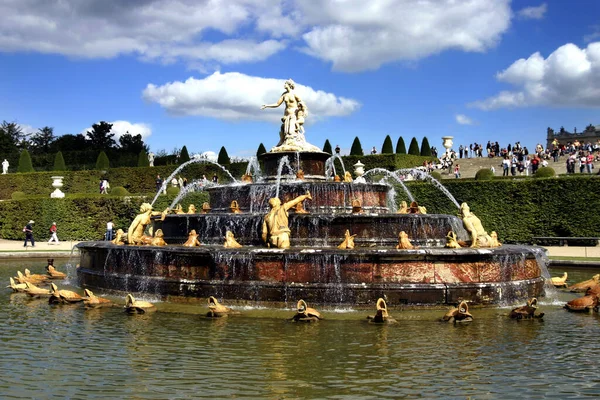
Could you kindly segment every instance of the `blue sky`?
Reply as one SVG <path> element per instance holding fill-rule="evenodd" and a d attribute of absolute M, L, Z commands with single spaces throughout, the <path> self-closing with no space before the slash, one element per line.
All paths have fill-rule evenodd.
<path fill-rule="evenodd" d="M 441 149 L 441 136 L 453 135 L 455 144 L 498 140 L 502 146 L 519 141 L 530 148 L 545 141 L 546 127 L 583 130 L 589 123 L 600 126 L 600 1 L 456 0 L 411 1 L 311 0 L 148 0 L 99 2 L 92 0 L 3 0 L 0 9 L 5 21 L 0 28 L 0 119 L 19 122 L 27 131 L 51 125 L 57 135 L 82 132 L 100 120 L 115 122 L 115 133 L 142 133 L 153 151 L 169 151 L 186 145 L 191 152 L 218 151 L 223 144 L 230 154 L 244 157 L 254 154 L 261 141 L 268 149 L 278 143 L 278 122 L 284 109 L 260 111 L 260 104 L 275 102 L 282 92 L 284 79 L 293 78 L 310 111 L 305 126 L 307 140 L 321 148 L 326 139 L 348 151 L 355 136 L 360 138 L 365 152 L 375 145 L 379 151 L 387 134 L 394 140 L 428 137 L 430 143 Z"/>

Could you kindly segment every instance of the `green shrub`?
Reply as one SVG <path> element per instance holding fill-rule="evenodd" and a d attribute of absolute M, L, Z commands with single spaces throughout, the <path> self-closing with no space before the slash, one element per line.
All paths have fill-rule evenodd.
<path fill-rule="evenodd" d="M 26 198 L 26 194 L 24 192 L 20 191 L 16 191 L 11 194 L 11 199 L 16 200 L 21 200 Z"/>
<path fill-rule="evenodd" d="M 179 157 L 179 164 L 182 164 L 191 160 L 190 159 L 189 153 L 186 146 L 184 145 L 181 150 Z"/>
<path fill-rule="evenodd" d="M 109 169 L 109 160 L 105 152 L 103 151 L 102 150 L 98 156 L 96 163 L 96 170 L 99 170 L 104 171 Z"/>
<path fill-rule="evenodd" d="M 332 147 L 328 139 L 326 139 L 326 140 L 323 147 L 323 152 L 330 154 L 334 154 L 333 153 Z"/>
<path fill-rule="evenodd" d="M 257 157 L 267 152 L 265 147 L 263 143 L 260 143 L 259 147 L 258 148 L 256 153 Z"/>
<path fill-rule="evenodd" d="M 485 168 L 483 168 L 478 170 L 475 176 L 475 180 L 489 180 L 493 178 L 494 178 L 494 174 L 491 169 Z"/>
<path fill-rule="evenodd" d="M 436 171 L 432 171 L 430 174 L 433 178 L 439 181 L 442 179 L 442 176 L 440 172 Z"/>
<path fill-rule="evenodd" d="M 418 156 L 420 155 L 419 146 L 416 138 L 414 137 L 413 137 L 409 146 L 409 149 L 408 154 L 410 155 L 414 155 Z"/>
<path fill-rule="evenodd" d="M 110 191 L 110 195 L 113 196 L 127 196 L 131 194 L 127 191 L 127 189 L 121 186 L 119 186 L 112 188 Z"/>
<path fill-rule="evenodd" d="M 150 165 L 147 152 L 143 149 L 142 149 L 139 154 L 138 157 L 137 166 L 140 167 L 149 167 Z"/>
<path fill-rule="evenodd" d="M 56 154 L 54 162 L 53 171 L 66 171 L 66 167 L 65 162 L 63 155 L 61 151 L 60 151 L 56 153 Z"/>
<path fill-rule="evenodd" d="M 175 196 L 179 193 L 180 189 L 177 187 L 171 186 L 166 189 L 166 191 L 168 196 Z"/>
<path fill-rule="evenodd" d="M 396 147 L 396 154 L 407 154 L 406 148 L 404 140 L 402 136 L 400 136 L 397 142 Z"/>
<path fill-rule="evenodd" d="M 35 172 L 35 171 L 32 165 L 31 157 L 28 151 L 26 149 L 21 151 L 20 155 L 19 160 L 17 171 L 18 172 L 22 173 Z"/>
<path fill-rule="evenodd" d="M 421 148 L 420 153 L 421 156 L 432 156 L 431 150 L 431 146 L 429 144 L 427 137 L 424 137 L 422 140 Z"/>
<path fill-rule="evenodd" d="M 358 137 L 355 137 L 351 147 L 350 155 L 357 156 L 363 156 L 364 154 L 361 143 Z"/>
<path fill-rule="evenodd" d="M 393 154 L 394 152 L 391 137 L 388 135 L 387 134 L 383 143 L 381 151 L 381 154 Z"/>
<path fill-rule="evenodd" d="M 227 152 L 224 146 L 222 146 L 219 152 L 217 162 L 221 165 L 225 166 L 230 164 L 231 162 Z"/>
<path fill-rule="evenodd" d="M 555 170 L 551 167 L 539 167 L 534 176 L 536 178 L 545 178 L 552 177 L 556 175 Z"/>

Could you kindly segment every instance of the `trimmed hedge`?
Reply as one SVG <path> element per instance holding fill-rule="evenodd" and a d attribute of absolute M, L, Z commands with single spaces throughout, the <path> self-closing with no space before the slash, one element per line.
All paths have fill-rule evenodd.
<path fill-rule="evenodd" d="M 111 168 L 104 174 L 100 171 L 65 171 L 60 173 L 64 178 L 62 191 L 68 194 L 81 193 L 98 194 L 99 180 L 106 178 L 112 187 L 122 186 L 132 194 L 144 194 L 156 192 L 155 181 L 157 173 L 165 179 L 176 170 L 174 166 L 155 167 L 137 168 L 133 167 Z M 51 177 L 57 174 L 54 172 L 38 172 L 34 173 L 11 173 L 4 175 L 0 175 L 0 199 L 11 199 L 11 194 L 16 191 L 23 191 L 27 196 L 38 195 L 49 195 L 54 190 L 51 186 L 52 181 Z M 211 176 L 215 173 L 219 176 L 219 182 L 227 182 L 231 179 L 218 167 L 212 164 L 199 163 L 189 165 L 177 174 L 187 178 L 189 182 L 202 178 L 202 175 Z M 229 164 L 228 169 L 235 178 L 239 180 L 246 170 L 247 162 Z"/>
<path fill-rule="evenodd" d="M 547 178 L 552 177 L 556 175 L 555 170 L 551 167 L 541 167 L 540 166 L 534 175 L 535 178 Z"/>
<path fill-rule="evenodd" d="M 600 177 L 592 176 L 573 176 L 568 178 L 550 179 L 533 179 L 503 180 L 497 179 L 486 181 L 464 180 L 454 180 L 444 181 L 444 185 L 459 203 L 467 202 L 472 210 L 481 220 L 483 225 L 488 232 L 494 231 L 498 233 L 501 242 L 510 243 L 530 243 L 533 236 L 564 236 L 579 237 L 600 236 L 600 214 L 591 211 L 600 208 L 600 197 L 596 195 L 600 190 Z M 407 186 L 419 204 L 427 207 L 428 213 L 439 213 L 459 215 L 459 211 L 451 201 L 432 185 L 422 182 L 407 182 Z M 403 196 L 403 191 L 399 186 L 396 190 L 398 202 L 408 199 Z"/>
<path fill-rule="evenodd" d="M 102 195 L 91 195 L 87 196 L 68 196 L 62 199 L 55 199 L 36 197 L 23 200 L 0 201 L 0 236 L 4 239 L 16 240 L 24 238 L 22 230 L 28 220 L 34 219 L 34 237 L 39 240 L 46 240 L 49 236 L 49 229 L 53 221 L 57 223 L 59 240 L 99 240 L 103 238 L 106 228 L 106 222 L 112 220 L 116 229 L 127 229 L 139 210 L 141 203 L 151 201 L 153 196 L 129 197 L 117 197 Z M 186 196 L 181 202 L 184 209 L 193 203 L 199 209 L 204 201 L 208 201 L 208 194 L 204 192 L 195 192 Z M 158 198 L 153 209 L 159 211 L 169 207 L 175 196 L 165 195 Z"/>
<path fill-rule="evenodd" d="M 353 171 L 353 165 L 360 160 L 365 165 L 364 169 L 367 171 L 374 168 L 384 168 L 390 171 L 406 168 L 410 168 L 422 166 L 424 161 L 434 160 L 436 158 L 409 155 L 405 154 L 375 154 L 377 155 L 355 156 L 342 156 L 346 170 Z"/>

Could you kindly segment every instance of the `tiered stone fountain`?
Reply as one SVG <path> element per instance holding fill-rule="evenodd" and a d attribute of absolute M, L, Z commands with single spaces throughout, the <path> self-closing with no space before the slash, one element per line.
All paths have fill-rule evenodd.
<path fill-rule="evenodd" d="M 389 184 L 372 183 L 332 181 L 326 174 L 326 163 L 330 156 L 305 141 L 299 111 L 305 110 L 300 99 L 293 93 L 293 84 L 288 81 L 281 102 L 286 104 L 279 144 L 261 157 L 266 177 L 259 183 L 246 182 L 209 188 L 211 212 L 204 214 L 169 214 L 163 219 L 156 215 L 152 220 L 153 232 L 161 231 L 168 246 L 136 245 L 118 245 L 107 242 L 87 242 L 79 244 L 81 258 L 78 276 L 82 286 L 132 292 L 144 292 L 172 299 L 219 297 L 229 301 L 278 302 L 295 302 L 301 298 L 311 303 L 334 304 L 374 304 L 378 298 L 385 298 L 388 305 L 411 304 L 451 304 L 464 300 L 480 304 L 510 302 L 544 295 L 545 258 L 539 249 L 531 246 L 505 245 L 481 249 L 471 224 L 451 215 L 391 212 L 388 203 Z M 283 204 L 293 201 L 308 192 L 312 198 L 300 202 L 300 208 L 289 208 L 290 248 L 267 247 L 263 237 L 265 216 L 270 210 L 269 199 L 279 198 Z M 448 232 L 454 232 L 458 242 L 465 246 L 475 243 L 473 247 L 446 248 Z M 183 247 L 191 230 L 198 232 L 199 247 Z M 401 249 L 398 241 L 401 230 L 406 233 L 415 248 Z M 229 230 L 243 247 L 231 248 L 223 244 Z M 338 248 L 348 237 L 354 240 L 354 248 Z"/>

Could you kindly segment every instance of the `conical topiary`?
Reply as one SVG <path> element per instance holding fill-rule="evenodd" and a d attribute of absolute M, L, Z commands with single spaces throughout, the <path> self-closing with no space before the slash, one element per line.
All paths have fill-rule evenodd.
<path fill-rule="evenodd" d="M 148 160 L 148 155 L 144 149 L 142 149 L 139 154 L 138 157 L 138 161 L 137 166 L 140 167 L 149 167 L 150 165 L 149 158 Z"/>
<path fill-rule="evenodd" d="M 64 158 L 61 151 L 60 151 L 56 153 L 54 162 L 53 171 L 66 171 L 66 166 Z"/>
<path fill-rule="evenodd" d="M 333 154 L 332 146 L 331 145 L 328 139 L 327 139 L 324 144 L 323 148 L 323 152 L 330 154 Z"/>
<path fill-rule="evenodd" d="M 96 164 L 96 169 L 99 170 L 107 170 L 109 167 L 109 160 L 105 152 L 101 151 L 97 159 Z"/>
<path fill-rule="evenodd" d="M 218 155 L 218 157 L 217 162 L 221 165 L 228 165 L 231 163 L 227 152 L 224 146 L 222 146 Z"/>
<path fill-rule="evenodd" d="M 189 153 L 186 146 L 184 145 L 181 150 L 180 152 L 179 159 L 179 163 L 182 164 L 191 160 L 190 159 Z"/>
<path fill-rule="evenodd" d="M 394 153 L 393 148 L 393 146 L 391 138 L 388 134 L 384 140 L 381 151 L 381 154 L 392 154 Z"/>
<path fill-rule="evenodd" d="M 409 149 L 408 154 L 410 155 L 414 155 L 418 156 L 420 155 L 419 146 L 416 138 L 414 137 L 413 137 L 409 146 Z"/>
<path fill-rule="evenodd" d="M 400 136 L 397 142 L 396 149 L 396 154 L 406 154 L 406 148 L 404 140 L 402 136 Z"/>
<path fill-rule="evenodd" d="M 362 146 L 358 137 L 355 137 L 351 148 L 350 155 L 356 155 L 363 156 L 364 154 L 362 147 Z"/>
<path fill-rule="evenodd" d="M 18 172 L 23 173 L 33 172 L 35 171 L 32 165 L 32 161 L 29 152 L 25 149 L 21 151 L 17 170 Z"/>
<path fill-rule="evenodd" d="M 424 137 L 422 140 L 420 154 L 422 156 L 432 156 L 431 150 L 431 146 L 429 144 L 427 137 Z"/>
<path fill-rule="evenodd" d="M 265 147 L 262 142 L 260 144 L 257 150 L 256 155 L 259 156 L 267 152 Z"/>

